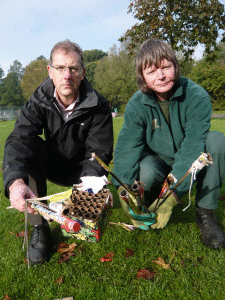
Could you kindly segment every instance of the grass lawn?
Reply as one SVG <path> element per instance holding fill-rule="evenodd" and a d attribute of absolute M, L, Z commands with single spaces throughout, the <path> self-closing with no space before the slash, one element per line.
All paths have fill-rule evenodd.
<path fill-rule="evenodd" d="M 200 232 L 195 223 L 195 208 L 193 204 L 187 211 L 183 212 L 181 206 L 176 206 L 167 227 L 161 231 L 153 230 L 145 231 L 137 230 L 129 232 L 119 226 L 109 224 L 100 243 L 91 243 L 63 237 L 58 224 L 51 223 L 55 247 L 61 242 L 70 244 L 76 241 L 75 255 L 66 263 L 58 263 L 61 255 L 56 252 L 48 263 L 33 267 L 28 270 L 24 257 L 25 253 L 22 249 L 23 239 L 15 235 L 24 230 L 24 214 L 12 209 L 6 210 L 9 205 L 9 200 L 4 197 L 2 171 L 0 170 L 0 236 L 1 240 L 0 247 L 0 299 L 10 299 L 51 300 L 68 297 L 80 300 L 94 299 L 115 300 L 123 299 L 132 300 L 141 299 L 145 300 L 162 299 L 225 299 L 225 250 L 211 250 L 203 246 L 200 237 Z M 129 222 L 121 208 L 114 187 L 109 186 L 114 196 L 114 207 L 109 221 L 116 222 Z M 3 159 L 4 142 L 14 125 L 13 121 L 0 122 L 0 163 Z M 225 232 L 225 205 L 222 196 L 216 211 L 221 226 Z M 155 274 L 151 281 L 137 278 L 137 271 L 146 268 Z M 225 132 L 225 119 L 212 119 L 212 129 Z M 114 137 L 116 142 L 123 121 L 123 117 L 114 118 Z M 48 183 L 48 195 L 68 189 Z M 162 257 L 166 263 L 170 263 L 170 269 L 164 269 L 152 261 Z M 113 252 L 114 256 L 111 262 L 102 263 L 100 259 L 109 252 Z M 133 249 L 133 256 L 126 257 L 127 249 Z M 225 197 L 225 186 L 224 184 L 220 195 Z M 191 195 L 194 201 L 194 189 Z M 33 231 L 29 226 L 29 232 Z"/>

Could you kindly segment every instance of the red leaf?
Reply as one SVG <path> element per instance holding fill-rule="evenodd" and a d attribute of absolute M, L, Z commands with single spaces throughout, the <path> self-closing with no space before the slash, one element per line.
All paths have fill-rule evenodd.
<path fill-rule="evenodd" d="M 114 253 L 112 252 L 107 253 L 102 259 L 101 257 L 101 262 L 107 262 L 112 261 L 113 256 L 114 258 Z"/>
<path fill-rule="evenodd" d="M 62 284 L 63 282 L 63 274 L 62 276 L 54 281 L 58 284 Z"/>
<path fill-rule="evenodd" d="M 143 269 L 139 271 L 138 270 L 137 277 L 137 278 L 141 278 L 146 280 L 150 280 L 154 278 L 154 273 L 153 273 L 148 269 Z"/>
<path fill-rule="evenodd" d="M 10 300 L 12 299 L 6 294 L 3 299 Z"/>
<path fill-rule="evenodd" d="M 127 252 L 126 250 L 126 257 L 129 258 L 130 256 L 134 256 L 134 251 L 132 249 L 126 248 Z"/>
<path fill-rule="evenodd" d="M 24 237 L 25 235 L 25 231 L 20 231 L 22 232 L 16 233 L 16 237 Z M 29 234 L 28 233 L 28 235 L 29 235 Z"/>

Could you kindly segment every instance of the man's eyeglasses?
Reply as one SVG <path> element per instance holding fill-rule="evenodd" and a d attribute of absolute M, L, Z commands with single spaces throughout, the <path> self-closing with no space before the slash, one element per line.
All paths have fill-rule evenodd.
<path fill-rule="evenodd" d="M 67 70 L 65 69 L 69 69 L 70 74 L 75 75 L 77 75 L 81 73 L 82 69 L 81 67 L 73 67 L 57 66 L 53 66 L 52 64 L 51 68 L 52 67 L 61 74 L 62 74 Z"/>

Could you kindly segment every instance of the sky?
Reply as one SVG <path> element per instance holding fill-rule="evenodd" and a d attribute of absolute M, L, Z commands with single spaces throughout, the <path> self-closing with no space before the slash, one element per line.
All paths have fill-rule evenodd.
<path fill-rule="evenodd" d="M 68 39 L 78 44 L 84 50 L 98 49 L 107 52 L 109 51 L 113 44 L 119 45 L 118 39 L 130 28 L 137 22 L 131 13 L 127 13 L 130 0 L 31 0 L 0 0 L 0 65 L 6 76 L 10 67 L 16 59 L 24 67 L 41 55 L 49 59 L 50 52 L 52 48 L 57 42 Z M 195 57 L 200 59 L 203 49 L 199 48 L 196 53 Z M 220 0 L 221 3 L 225 4 L 225 0 Z"/>
<path fill-rule="evenodd" d="M 130 0 L 30 0 L 0 0 L 0 64 L 6 76 L 10 66 L 17 59 L 24 67 L 41 55 L 49 59 L 51 49 L 57 42 L 68 39 L 78 44 L 84 50 L 99 49 L 107 53 L 114 44 L 119 45 L 118 39 L 130 28 L 137 22 L 131 14 L 127 14 L 128 7 Z"/>

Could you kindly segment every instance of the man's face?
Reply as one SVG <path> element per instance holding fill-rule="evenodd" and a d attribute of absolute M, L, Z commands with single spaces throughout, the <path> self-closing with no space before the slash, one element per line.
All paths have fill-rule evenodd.
<path fill-rule="evenodd" d="M 175 74 L 175 69 L 173 63 L 165 59 L 161 61 L 160 67 L 157 68 L 157 67 L 153 65 L 143 70 L 143 76 L 148 87 L 156 93 L 160 100 L 167 100 L 168 96 L 172 90 L 173 86 L 174 86 Z"/>
<path fill-rule="evenodd" d="M 67 53 L 63 50 L 58 49 L 54 54 L 52 61 L 52 66 L 48 66 L 49 77 L 52 79 L 60 99 L 63 103 L 69 101 L 73 100 L 74 101 L 77 95 L 80 84 L 82 79 L 84 79 L 85 69 L 81 69 L 80 58 L 78 54 L 72 51 Z M 71 68 L 80 70 L 80 72 L 72 73 Z M 63 68 L 68 67 L 65 69 Z M 69 103 L 64 103 L 67 104 Z"/>

